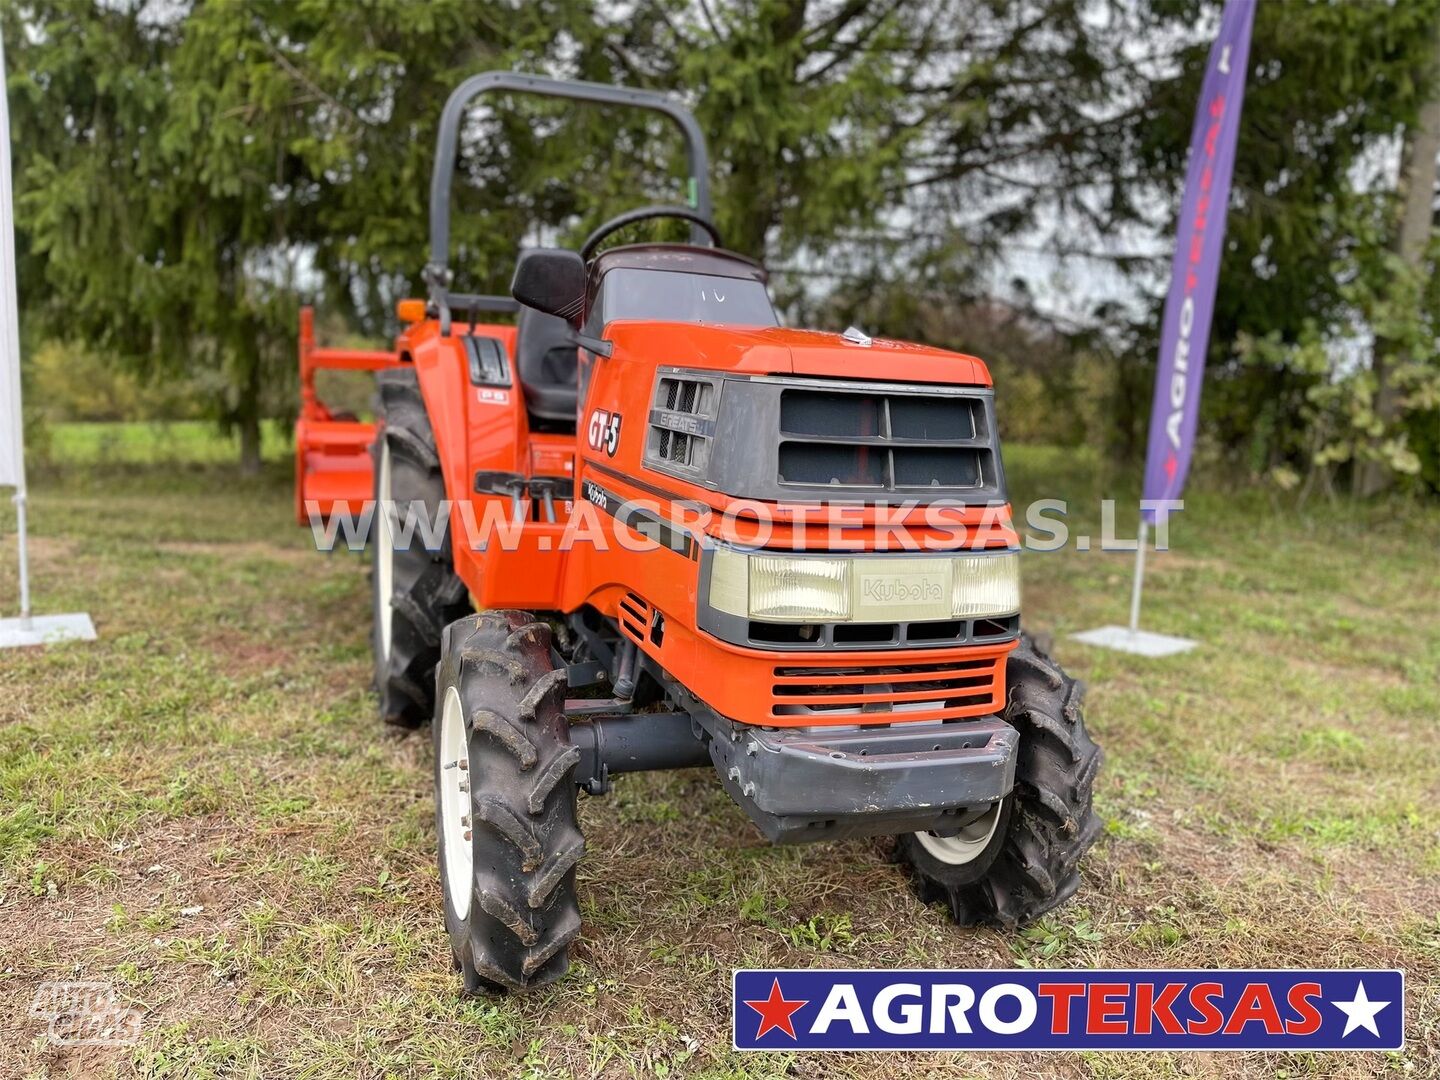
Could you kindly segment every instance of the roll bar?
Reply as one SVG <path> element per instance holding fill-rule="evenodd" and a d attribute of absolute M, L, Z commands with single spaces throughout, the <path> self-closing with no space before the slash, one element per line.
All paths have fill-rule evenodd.
<path fill-rule="evenodd" d="M 493 91 L 513 91 L 580 101 L 627 106 L 659 112 L 675 122 L 685 139 L 688 161 L 688 201 L 692 207 L 709 218 L 712 213 L 708 159 L 704 136 L 693 114 L 673 99 L 659 93 L 584 81 L 560 80 L 514 72 L 490 71 L 467 78 L 450 94 L 441 117 L 431 189 L 430 216 L 430 259 L 423 274 L 431 290 L 431 299 L 440 311 L 443 331 L 448 332 L 449 315 L 448 288 L 453 276 L 448 264 L 449 252 L 451 195 L 460 125 L 467 105 L 480 94 Z M 700 243 L 705 231 L 694 225 L 691 235 Z"/>

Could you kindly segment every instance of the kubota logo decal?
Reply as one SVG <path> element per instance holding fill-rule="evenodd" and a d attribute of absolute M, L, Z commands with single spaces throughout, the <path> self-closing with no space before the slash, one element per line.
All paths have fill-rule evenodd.
<path fill-rule="evenodd" d="M 933 601 L 941 600 L 944 591 L 941 583 L 934 578 L 917 576 L 903 577 L 899 576 L 885 577 L 867 575 L 862 578 L 862 597 L 884 604 Z"/>
<path fill-rule="evenodd" d="M 613 458 L 618 447 L 622 415 L 599 409 L 592 411 L 589 421 L 587 433 L 589 446 L 596 450 L 604 449 L 607 455 Z"/>
<path fill-rule="evenodd" d="M 590 480 L 586 480 L 583 489 L 585 498 L 591 503 L 608 512 L 610 500 L 608 495 L 601 487 Z"/>

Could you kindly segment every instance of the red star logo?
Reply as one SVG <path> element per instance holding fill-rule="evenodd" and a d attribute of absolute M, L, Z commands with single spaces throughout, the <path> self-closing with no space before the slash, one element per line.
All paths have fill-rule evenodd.
<path fill-rule="evenodd" d="M 1164 468 L 1170 480 L 1173 481 L 1178 467 L 1178 462 L 1173 452 L 1167 458 L 1164 464 Z"/>
<path fill-rule="evenodd" d="M 808 1000 L 787 1001 L 782 994 L 777 977 L 774 981 L 768 998 L 761 1000 L 748 1000 L 743 1003 L 760 1014 L 761 1020 L 755 1036 L 757 1040 L 773 1028 L 784 1031 L 792 1040 L 796 1038 L 792 1020 L 793 1013 L 808 1004 Z"/>

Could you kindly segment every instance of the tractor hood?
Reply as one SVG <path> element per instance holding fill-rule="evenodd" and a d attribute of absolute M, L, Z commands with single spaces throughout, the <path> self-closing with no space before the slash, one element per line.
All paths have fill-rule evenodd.
<path fill-rule="evenodd" d="M 930 502 L 947 499 L 970 505 L 1006 502 L 992 392 L 987 367 L 976 358 L 900 342 L 853 340 L 841 335 L 785 329 L 615 321 L 605 331 L 614 346 L 606 383 L 628 380 L 635 396 L 625 409 L 643 425 L 642 436 L 629 444 L 641 448 L 642 467 L 736 498 L 778 503 L 921 499 Z"/>
<path fill-rule="evenodd" d="M 991 377 L 985 364 L 975 357 L 917 344 L 877 338 L 864 345 L 835 333 L 783 328 L 750 328 L 730 326 L 646 321 L 614 321 L 606 327 L 605 336 L 613 342 L 617 353 L 673 366 L 749 374 L 801 376 L 990 387 Z"/>

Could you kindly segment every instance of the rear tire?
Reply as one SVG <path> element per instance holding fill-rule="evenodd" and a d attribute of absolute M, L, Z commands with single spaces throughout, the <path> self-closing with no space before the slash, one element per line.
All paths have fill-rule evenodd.
<path fill-rule="evenodd" d="M 1089 737 L 1082 714 L 1083 685 L 1071 678 L 1025 635 L 1007 663 L 1008 704 L 1003 718 L 1020 734 L 1014 787 L 989 822 L 982 818 L 952 838 L 913 833 L 897 837 L 895 858 L 908 866 L 921 900 L 945 903 L 955 923 L 964 925 L 989 924 L 1009 928 L 1029 923 L 1068 900 L 1080 886 L 1079 861 L 1099 836 L 1102 825 L 1092 806 L 1094 780 L 1104 754 Z"/>
<path fill-rule="evenodd" d="M 568 969 L 568 946 L 581 929 L 574 873 L 585 847 L 577 821 L 574 771 L 581 755 L 571 742 L 563 708 L 566 672 L 552 665 L 552 629 L 525 611 L 491 611 L 465 617 L 445 629 L 438 683 L 439 706 L 434 726 L 438 848 L 446 924 L 455 962 L 468 992 L 534 989 L 561 978 Z"/>
<path fill-rule="evenodd" d="M 465 584 L 454 574 L 449 524 L 446 520 L 438 548 L 426 549 L 423 529 L 415 527 L 407 547 L 397 548 L 392 526 L 398 523 L 403 530 L 409 508 L 419 502 L 432 523 L 446 497 L 435 439 L 413 369 L 381 371 L 377 376 L 379 395 L 378 432 L 374 450 L 376 540 L 372 545 L 372 582 L 374 625 L 372 640 L 380 714 L 386 723 L 405 728 L 417 728 L 434 714 L 435 673 L 443 627 L 472 610 Z M 382 509 L 394 501 L 397 521 L 388 520 Z"/>

